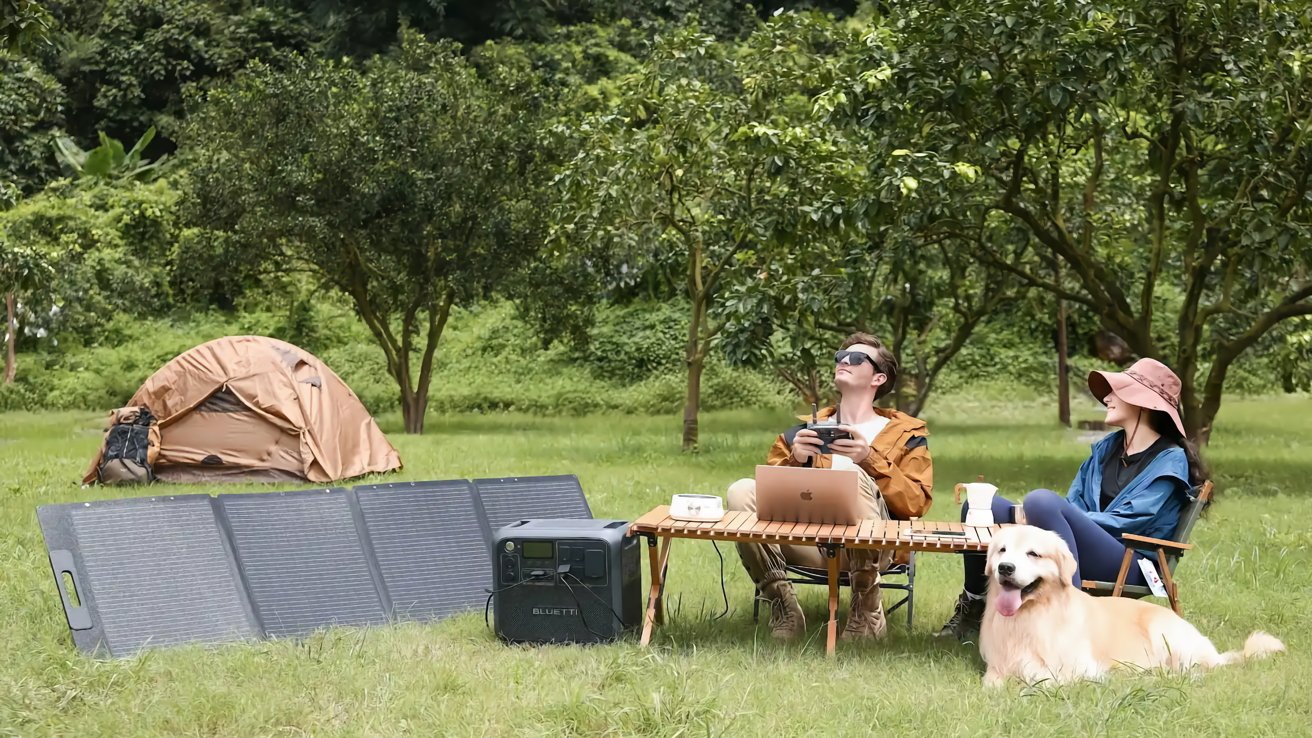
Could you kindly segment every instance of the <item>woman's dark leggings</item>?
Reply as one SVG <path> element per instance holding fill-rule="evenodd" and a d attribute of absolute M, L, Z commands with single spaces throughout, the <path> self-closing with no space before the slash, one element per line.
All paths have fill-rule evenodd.
<path fill-rule="evenodd" d="M 1083 579 L 1102 581 L 1115 581 L 1126 549 L 1124 545 L 1063 497 L 1047 489 L 1039 489 L 1028 494 L 1024 499 L 1022 505 L 1028 524 L 1057 533 L 1066 543 L 1074 555 L 1077 565 L 1073 582 L 1077 588 Z M 982 554 L 964 554 L 965 591 L 977 595 L 985 594 L 987 585 L 985 573 L 986 556 Z M 993 516 L 996 524 L 1014 523 L 1014 503 L 996 495 L 992 503 Z M 1137 565 L 1131 565 L 1126 584 L 1145 585 L 1145 581 Z M 961 520 L 965 520 L 968 505 L 962 504 Z"/>

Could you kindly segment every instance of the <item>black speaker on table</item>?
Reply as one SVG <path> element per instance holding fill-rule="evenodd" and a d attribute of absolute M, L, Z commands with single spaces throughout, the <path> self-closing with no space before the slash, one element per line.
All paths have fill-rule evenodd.
<path fill-rule="evenodd" d="M 641 575 L 638 538 L 627 536 L 628 521 L 585 519 L 524 520 L 502 527 L 493 536 L 495 631 L 500 639 L 513 643 L 596 643 L 614 640 L 641 621 Z"/>

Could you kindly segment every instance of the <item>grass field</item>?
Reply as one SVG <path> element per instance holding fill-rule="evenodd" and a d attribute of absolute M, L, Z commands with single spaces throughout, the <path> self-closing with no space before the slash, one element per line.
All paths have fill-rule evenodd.
<path fill-rule="evenodd" d="M 1198 677 L 1125 674 L 1103 684 L 982 691 L 982 664 L 974 647 L 939 642 L 928 635 L 944 621 L 960 584 L 960 559 L 947 555 L 922 555 L 914 629 L 895 616 L 886 642 L 841 647 L 835 660 L 823 657 L 823 587 L 804 588 L 810 642 L 780 645 L 750 621 L 751 588 L 731 549 L 724 547 L 730 614 L 712 623 L 722 606 L 717 555 L 708 543 L 681 542 L 672 550 L 669 618 L 649 651 L 630 641 L 603 647 L 508 647 L 500 645 L 476 613 L 437 624 L 327 631 L 304 640 L 155 651 L 131 660 L 101 661 L 83 657 L 73 648 L 57 599 L 34 512 L 36 505 L 141 494 L 76 486 L 98 439 L 99 416 L 0 414 L 0 644 L 0 735 L 146 736 L 453 735 L 931 735 L 1312 735 L 1312 400 L 1234 401 L 1224 409 L 1209 453 L 1220 498 L 1194 534 L 1198 549 L 1178 569 L 1186 616 L 1225 650 L 1259 626 L 1286 640 L 1290 653 Z M 578 474 L 597 517 L 631 518 L 683 491 L 718 493 L 752 469 L 787 416 L 728 412 L 704 417 L 702 454 L 680 455 L 675 417 L 558 419 L 512 416 L 433 418 L 424 437 L 391 436 L 407 464 L 399 480 L 565 473 Z M 1047 407 L 939 401 L 929 416 L 938 485 L 932 517 L 955 519 L 950 486 L 982 473 L 1013 497 L 1041 485 L 1064 490 L 1089 447 L 1075 432 L 1057 428 Z"/>

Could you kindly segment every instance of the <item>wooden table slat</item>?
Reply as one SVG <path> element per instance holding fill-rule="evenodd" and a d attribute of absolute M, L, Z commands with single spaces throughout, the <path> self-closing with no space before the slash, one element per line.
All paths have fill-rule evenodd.
<path fill-rule="evenodd" d="M 640 529 L 654 525 L 668 515 L 668 506 L 659 506 L 641 516 L 630 524 L 631 529 L 635 528 Z"/>
<path fill-rule="evenodd" d="M 747 514 L 743 511 L 728 511 L 722 519 L 716 523 L 713 529 L 717 531 L 724 531 L 731 527 L 734 521 L 741 516 Z"/>
<path fill-rule="evenodd" d="M 862 521 L 857 533 L 857 542 L 859 543 L 869 539 L 873 527 L 876 522 L 883 522 L 870 519 L 867 519 Z"/>

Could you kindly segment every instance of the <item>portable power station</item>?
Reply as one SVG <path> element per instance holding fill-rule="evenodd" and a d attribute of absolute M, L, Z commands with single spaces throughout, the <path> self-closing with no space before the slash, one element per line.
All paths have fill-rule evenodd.
<path fill-rule="evenodd" d="M 628 521 L 585 519 L 546 519 L 520 521 L 501 528 L 493 535 L 495 633 L 502 640 L 513 643 L 595 643 L 615 640 L 626 630 L 639 624 L 641 617 L 641 575 L 638 538 L 627 536 Z"/>

